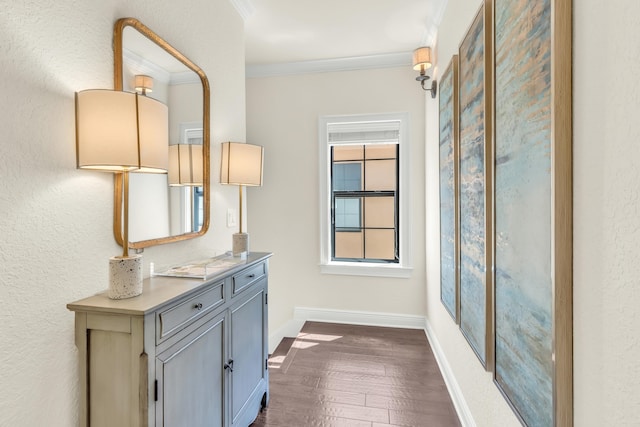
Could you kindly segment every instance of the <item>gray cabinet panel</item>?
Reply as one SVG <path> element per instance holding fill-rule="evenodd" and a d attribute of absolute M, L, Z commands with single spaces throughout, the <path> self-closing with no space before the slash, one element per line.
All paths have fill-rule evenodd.
<path fill-rule="evenodd" d="M 223 373 L 225 316 L 222 315 L 202 327 L 171 348 L 157 356 L 156 371 L 158 379 L 158 390 L 157 419 L 164 422 L 158 424 L 167 427 L 220 427 L 224 425 L 224 384 Z"/>
<path fill-rule="evenodd" d="M 130 354 L 131 346 L 128 334 L 117 332 L 108 332 L 100 330 L 91 330 L 88 338 L 89 346 L 89 368 L 90 388 L 89 399 L 92 410 L 90 414 L 90 426 L 97 427 L 116 425 L 127 425 L 129 421 L 129 414 L 131 407 L 131 390 L 127 385 L 132 372 L 128 364 L 121 364 L 117 354 Z"/>
<path fill-rule="evenodd" d="M 265 366 L 264 342 L 265 338 L 263 324 L 265 305 L 264 301 L 265 295 L 264 287 L 260 287 L 258 292 L 250 294 L 250 297 L 235 304 L 231 310 L 231 352 L 234 363 L 234 370 L 232 374 L 232 401 L 231 405 L 234 425 L 238 421 L 238 417 L 254 393 L 261 385 L 265 378 L 266 371 Z M 261 280 L 266 283 L 266 279 Z"/>

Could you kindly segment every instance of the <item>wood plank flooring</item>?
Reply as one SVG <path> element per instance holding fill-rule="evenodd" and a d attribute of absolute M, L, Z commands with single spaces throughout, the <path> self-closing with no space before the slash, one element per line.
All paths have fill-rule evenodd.
<path fill-rule="evenodd" d="M 270 387 L 270 403 L 250 427 L 276 426 L 289 427 L 322 427 L 326 426 L 371 427 L 413 426 L 420 427 L 459 427 L 460 423 L 433 354 L 423 331 L 419 330 L 307 322 L 296 339 L 285 339 L 269 359 Z"/>

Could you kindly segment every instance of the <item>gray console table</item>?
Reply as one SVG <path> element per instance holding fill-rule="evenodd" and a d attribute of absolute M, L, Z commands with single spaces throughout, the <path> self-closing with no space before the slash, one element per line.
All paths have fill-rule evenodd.
<path fill-rule="evenodd" d="M 68 304 L 67 308 L 75 313 L 75 341 L 79 351 L 81 402 L 80 426 L 163 426 L 167 427 L 232 426 L 247 427 L 268 401 L 268 342 L 267 319 L 268 265 L 269 253 L 251 253 L 246 259 L 205 279 L 155 277 L 145 280 L 142 295 L 127 300 L 110 300 L 104 293 Z"/>

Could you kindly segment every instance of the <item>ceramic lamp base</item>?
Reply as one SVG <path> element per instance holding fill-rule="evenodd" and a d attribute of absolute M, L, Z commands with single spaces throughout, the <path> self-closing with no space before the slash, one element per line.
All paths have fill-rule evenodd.
<path fill-rule="evenodd" d="M 111 299 L 122 299 L 134 297 L 142 294 L 142 256 L 137 255 L 126 257 L 112 257 L 109 261 L 109 280 L 108 297 Z"/>
<path fill-rule="evenodd" d="M 234 256 L 242 255 L 240 254 L 244 253 L 248 253 L 249 243 L 249 235 L 246 233 L 234 233 L 233 236 L 233 240 L 232 251 Z"/>

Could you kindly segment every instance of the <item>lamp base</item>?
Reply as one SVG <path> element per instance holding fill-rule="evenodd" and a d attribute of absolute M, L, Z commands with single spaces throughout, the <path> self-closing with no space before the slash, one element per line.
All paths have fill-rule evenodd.
<path fill-rule="evenodd" d="M 234 256 L 242 255 L 242 253 L 248 253 L 249 245 L 249 235 L 246 233 L 234 233 L 233 236 L 232 252 Z"/>
<path fill-rule="evenodd" d="M 115 300 L 129 298 L 137 296 L 142 293 L 142 255 L 133 255 L 135 256 L 124 257 L 120 256 L 110 258 L 109 263 L 109 280 L 108 297 Z"/>

